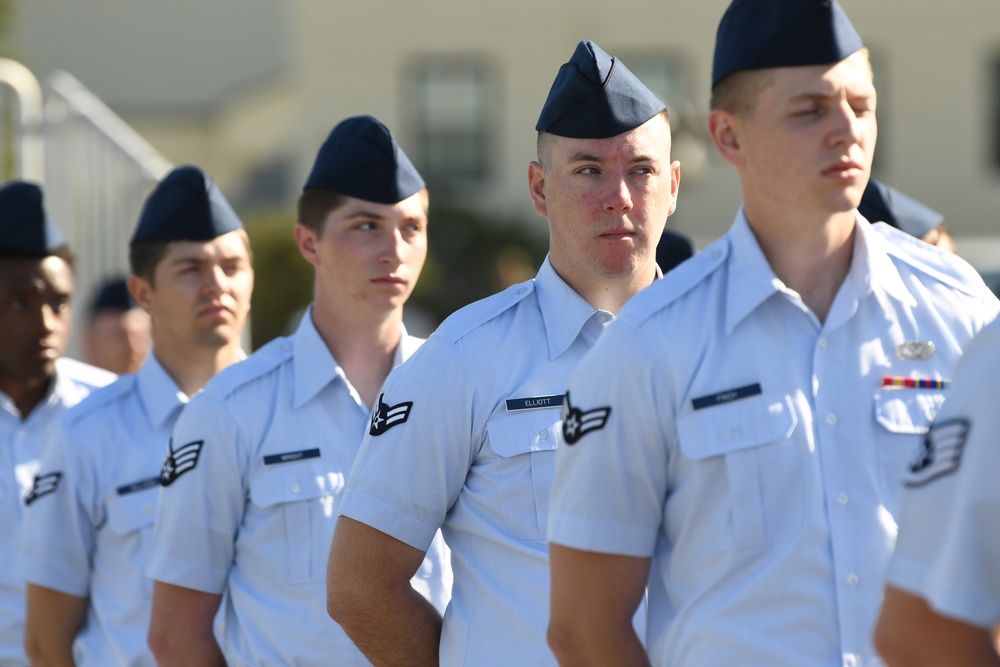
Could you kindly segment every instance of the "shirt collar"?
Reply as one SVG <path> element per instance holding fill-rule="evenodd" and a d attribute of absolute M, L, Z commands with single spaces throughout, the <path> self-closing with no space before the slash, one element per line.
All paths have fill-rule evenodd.
<path fill-rule="evenodd" d="M 547 255 L 533 283 L 541 311 L 547 337 L 550 359 L 554 359 L 567 350 L 580 334 L 587 322 L 598 310 L 589 304 L 572 289 L 555 271 Z"/>
<path fill-rule="evenodd" d="M 302 317 L 299 327 L 292 338 L 292 360 L 294 371 L 294 389 L 293 406 L 297 409 L 316 396 L 330 383 L 339 380 L 350 386 L 343 370 L 335 359 L 316 328 L 312 318 L 313 307 L 310 305 Z M 394 352 L 393 362 L 394 368 L 409 356 L 417 346 L 419 341 L 411 341 L 405 327 L 400 323 L 401 339 Z"/>
<path fill-rule="evenodd" d="M 294 407 L 299 408 L 318 394 L 330 383 L 337 379 L 346 380 L 345 375 L 316 328 L 312 318 L 313 309 L 311 304 L 303 315 L 299 326 L 292 338 L 292 360 L 294 371 Z"/>
<path fill-rule="evenodd" d="M 165 426 L 170 418 L 187 402 L 189 397 L 181 390 L 163 367 L 156 357 L 154 348 L 136 374 L 136 381 L 141 402 L 151 425 L 155 429 L 159 429 Z"/>
<path fill-rule="evenodd" d="M 730 253 L 728 278 L 726 327 L 728 332 L 773 294 L 782 290 L 784 285 L 772 270 L 751 229 L 742 206 L 728 235 Z M 915 305 L 914 299 L 905 286 L 899 274 L 886 251 L 886 239 L 874 231 L 871 225 L 859 215 L 856 222 L 852 263 L 844 283 L 852 285 L 855 293 L 859 296 L 867 295 L 878 290 L 902 302 Z"/>
<path fill-rule="evenodd" d="M 859 294 L 868 294 L 878 291 L 902 303 L 912 306 L 918 305 L 916 299 L 907 288 L 888 252 L 888 245 L 890 241 L 881 234 L 859 213 L 857 217 L 854 252 L 854 261 L 848 278 L 855 280 Z"/>
<path fill-rule="evenodd" d="M 726 331 L 731 333 L 736 326 L 762 303 L 782 288 L 782 283 L 774 273 L 762 251 L 756 238 L 749 226 L 742 206 L 728 234 L 728 242 L 724 249 L 729 252 L 726 314 Z"/>

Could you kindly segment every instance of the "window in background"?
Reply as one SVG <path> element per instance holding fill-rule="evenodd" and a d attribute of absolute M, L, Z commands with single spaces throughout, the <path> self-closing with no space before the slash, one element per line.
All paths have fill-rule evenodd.
<path fill-rule="evenodd" d="M 438 59 L 423 60 L 414 65 L 407 79 L 412 87 L 411 94 L 407 96 L 412 134 L 412 147 L 407 147 L 424 178 L 437 187 L 460 187 L 483 183 L 490 175 L 490 154 L 494 126 L 493 113 L 498 101 L 497 86 L 494 68 L 483 59 L 470 58 Z"/>

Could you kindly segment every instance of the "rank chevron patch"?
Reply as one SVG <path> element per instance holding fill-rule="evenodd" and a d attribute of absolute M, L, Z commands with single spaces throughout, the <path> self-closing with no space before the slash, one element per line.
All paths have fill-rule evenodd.
<path fill-rule="evenodd" d="M 163 464 L 160 477 L 161 486 L 169 486 L 181 476 L 196 467 L 204 441 L 202 440 L 191 442 L 174 449 L 171 440 L 168 446 L 168 453 Z"/>
<path fill-rule="evenodd" d="M 571 405 L 568 391 L 563 408 L 563 436 L 567 445 L 572 445 L 579 441 L 584 435 L 593 431 L 603 429 L 610 415 L 611 407 L 601 407 L 583 411 L 576 407 Z"/>
<path fill-rule="evenodd" d="M 372 414 L 369 434 L 372 436 L 378 436 L 383 434 L 391 428 L 407 421 L 409 415 L 413 405 L 413 401 L 403 402 L 391 407 L 383 401 L 384 393 L 379 396 L 378 404 Z"/>
<path fill-rule="evenodd" d="M 56 491 L 62 478 L 62 472 L 54 472 L 35 476 L 32 487 L 24 498 L 25 505 L 28 506 L 38 499 Z"/>
<path fill-rule="evenodd" d="M 956 418 L 933 423 L 910 463 L 904 482 L 907 487 L 919 487 L 937 478 L 955 471 L 958 467 L 970 427 L 969 419 Z"/>

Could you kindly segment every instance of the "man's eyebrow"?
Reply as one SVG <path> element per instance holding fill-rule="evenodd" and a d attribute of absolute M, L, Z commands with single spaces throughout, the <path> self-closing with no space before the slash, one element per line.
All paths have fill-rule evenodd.
<path fill-rule="evenodd" d="M 571 155 L 568 161 L 571 162 L 603 162 L 606 160 L 598 156 L 580 151 Z M 655 161 L 655 157 L 648 155 L 639 155 L 634 157 L 630 161 L 630 163 L 647 162 Z"/>
<path fill-rule="evenodd" d="M 382 219 L 385 217 L 378 213 L 362 209 L 351 213 L 346 216 L 346 219 L 363 218 Z"/>

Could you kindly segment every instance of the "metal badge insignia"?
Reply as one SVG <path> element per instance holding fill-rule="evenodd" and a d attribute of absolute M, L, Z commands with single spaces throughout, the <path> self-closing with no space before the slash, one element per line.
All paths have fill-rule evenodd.
<path fill-rule="evenodd" d="M 897 356 L 902 360 L 909 360 L 918 359 L 925 360 L 930 358 L 934 355 L 936 348 L 932 341 L 907 340 L 897 346 Z"/>

